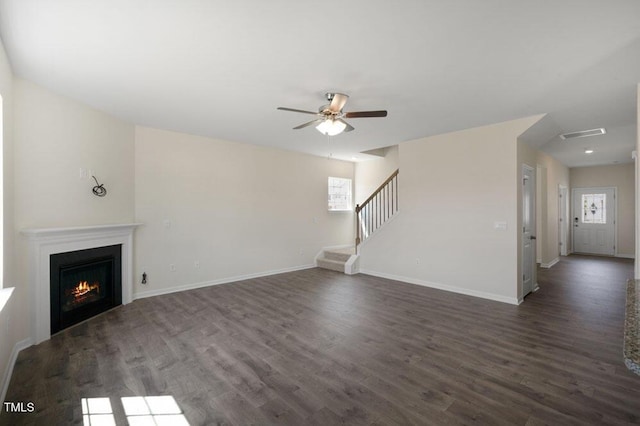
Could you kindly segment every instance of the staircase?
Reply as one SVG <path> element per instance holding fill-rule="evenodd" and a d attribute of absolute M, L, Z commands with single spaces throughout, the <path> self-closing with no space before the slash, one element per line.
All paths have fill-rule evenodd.
<path fill-rule="evenodd" d="M 398 211 L 398 178 L 399 170 L 397 170 L 361 204 L 356 206 L 355 210 L 356 216 L 356 237 L 355 242 L 356 254 L 359 245 L 367 239 L 393 217 Z"/>
<path fill-rule="evenodd" d="M 396 170 L 379 188 L 360 205 L 356 205 L 355 212 L 356 239 L 354 247 L 335 249 L 324 249 L 316 259 L 316 267 L 342 272 L 349 275 L 358 273 L 359 265 L 358 246 L 367 239 L 394 216 L 398 211 L 398 178 L 399 170 Z"/>
<path fill-rule="evenodd" d="M 324 249 L 316 260 L 316 265 L 321 268 L 328 269 L 351 275 L 357 273 L 356 265 L 357 259 L 355 252 L 355 248 L 351 247 L 350 248 L 334 249 Z"/>

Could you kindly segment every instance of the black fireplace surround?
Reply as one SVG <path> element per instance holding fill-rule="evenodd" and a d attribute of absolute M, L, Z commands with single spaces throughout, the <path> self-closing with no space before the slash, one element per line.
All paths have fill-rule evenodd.
<path fill-rule="evenodd" d="M 83 250 L 54 254 L 50 256 L 50 295 L 51 317 L 51 334 L 55 333 L 110 309 L 122 303 L 122 276 L 121 245 L 108 246 Z"/>

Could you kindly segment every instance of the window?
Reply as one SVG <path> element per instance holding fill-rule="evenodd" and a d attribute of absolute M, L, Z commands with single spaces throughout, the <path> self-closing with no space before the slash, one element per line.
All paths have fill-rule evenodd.
<path fill-rule="evenodd" d="M 331 211 L 342 211 L 351 210 L 351 202 L 352 198 L 351 187 L 352 183 L 351 179 L 332 177 L 328 177 L 328 209 Z"/>
<path fill-rule="evenodd" d="M 582 194 L 582 223 L 589 224 L 607 224 L 606 213 L 606 194 L 602 193 L 600 194 Z"/>

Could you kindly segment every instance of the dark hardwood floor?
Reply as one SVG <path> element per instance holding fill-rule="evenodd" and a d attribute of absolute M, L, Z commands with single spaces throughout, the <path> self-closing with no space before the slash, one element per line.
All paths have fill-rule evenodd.
<path fill-rule="evenodd" d="M 622 351 L 626 280 L 634 274 L 631 260 L 570 255 L 550 270 L 539 270 L 540 290 L 528 296 L 522 305 L 514 306 L 363 275 L 348 276 L 330 271 L 313 269 L 139 300 L 57 334 L 51 340 L 20 352 L 6 401 L 33 401 L 37 410 L 32 414 L 0 414 L 1 424 L 83 424 L 81 399 L 109 397 L 113 416 L 119 425 L 128 422 L 121 397 L 172 395 L 190 425 L 231 424 L 333 425 L 488 424 L 523 425 L 640 424 L 640 378 L 623 366 Z"/>

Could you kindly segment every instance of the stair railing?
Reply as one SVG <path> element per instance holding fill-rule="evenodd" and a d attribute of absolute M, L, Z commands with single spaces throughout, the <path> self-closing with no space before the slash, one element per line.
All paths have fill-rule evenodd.
<path fill-rule="evenodd" d="M 361 204 L 356 205 L 355 211 L 356 215 L 356 238 L 355 242 L 356 254 L 359 245 L 368 238 L 398 211 L 398 178 L 399 170 L 397 170 L 381 185 Z"/>

